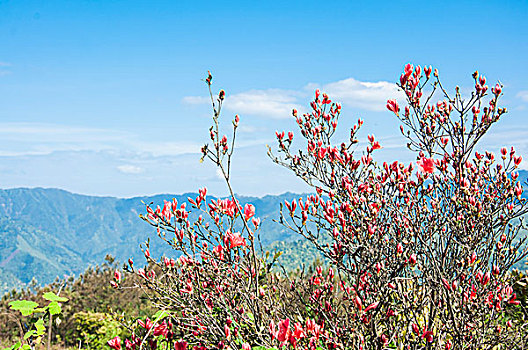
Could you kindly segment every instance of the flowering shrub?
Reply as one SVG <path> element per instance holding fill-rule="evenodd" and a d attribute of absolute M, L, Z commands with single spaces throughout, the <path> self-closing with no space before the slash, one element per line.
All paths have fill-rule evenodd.
<path fill-rule="evenodd" d="M 137 320 L 128 326 L 133 335 L 123 343 L 118 336 L 107 343 L 115 350 L 164 346 L 177 349 L 258 349 L 283 348 L 336 349 L 427 348 L 444 349 L 493 348 L 498 344 L 520 346 L 527 343 L 527 322 L 521 318 L 514 319 L 505 310 L 520 307 L 508 271 L 528 254 L 522 216 L 528 210 L 515 170 L 523 159 L 513 150 L 501 149 L 500 155 L 476 151 L 476 145 L 492 125 L 507 112 L 498 106 L 503 86 L 496 84 L 489 95 L 485 77 L 474 72 L 475 91 L 465 100 L 457 87 L 453 98 L 441 84 L 437 71 L 407 64 L 398 85 L 405 93 L 408 101 L 402 111 L 397 100 L 388 100 L 387 107 L 402 123 L 401 132 L 408 140 L 408 148 L 416 153 L 416 165 L 397 162 L 377 164 L 372 156 L 382 145 L 371 135 L 365 150 L 357 157 L 357 134 L 363 123 L 362 119 L 352 127 L 349 141 L 334 145 L 332 141 L 342 107 L 317 90 L 309 113 L 302 115 L 292 111 L 307 146 L 296 151 L 293 132 L 277 132 L 278 154 L 269 153 L 274 162 L 286 167 L 315 189 L 315 194 L 281 205 L 281 223 L 313 244 L 329 261 L 331 267 L 294 277 L 273 270 L 278 254 L 264 253 L 258 243 L 259 220 L 253 204 L 239 205 L 230 183 L 230 166 L 239 119 L 235 115 L 231 137 L 221 136 L 219 119 L 225 94 L 222 89 L 217 96 L 211 90 L 212 75 L 206 78 L 213 109 L 213 125 L 210 130 L 211 145 L 202 147 L 203 158 L 213 162 L 225 179 L 230 195 L 227 199 L 208 200 L 205 187 L 185 204 L 170 200 L 155 208 L 148 206 L 144 219 L 156 228 L 159 236 L 178 252 L 178 258 L 164 257 L 159 261 L 151 257 L 147 244 L 144 251 L 149 266 L 137 269 L 131 260 L 126 270 L 141 277 L 143 288 L 159 312 L 151 318 Z M 202 212 L 197 221 L 188 221 L 190 210 Z M 435 104 L 429 104 L 438 92 L 443 98 Z M 116 273 L 114 284 L 118 288 L 122 276 Z"/>

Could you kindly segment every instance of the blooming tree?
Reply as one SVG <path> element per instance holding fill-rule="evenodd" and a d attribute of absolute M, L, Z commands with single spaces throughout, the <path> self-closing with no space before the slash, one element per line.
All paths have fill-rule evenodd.
<path fill-rule="evenodd" d="M 525 227 L 522 216 L 528 210 L 516 169 L 523 158 L 503 147 L 497 159 L 493 153 L 476 151 L 477 142 L 507 111 L 497 105 L 502 93 L 502 84 L 496 83 L 489 95 L 485 76 L 474 73 L 475 90 L 465 99 L 457 87 L 453 96 L 444 88 L 435 69 L 407 64 L 398 85 L 406 95 L 407 103 L 402 112 L 396 99 L 387 101 L 387 107 L 401 122 L 401 132 L 408 141 L 407 147 L 416 153 L 416 165 L 398 162 L 378 164 L 373 159 L 373 153 L 382 147 L 372 134 L 368 139 L 368 147 L 357 157 L 356 136 L 363 123 L 361 119 L 351 130 L 349 141 L 334 146 L 331 142 L 342 107 L 317 90 L 309 112 L 301 116 L 294 110 L 293 115 L 307 144 L 307 149 L 294 152 L 292 147 L 293 133 L 277 133 L 279 158 L 270 153 L 275 162 L 288 168 L 316 190 L 318 194 L 286 204 L 285 226 L 300 234 L 317 246 L 337 269 L 344 302 L 338 306 L 344 310 L 322 312 L 335 329 L 336 343 L 346 347 L 374 348 L 384 346 L 415 348 L 492 348 L 496 345 L 526 341 L 527 324 L 517 325 L 505 318 L 504 307 L 520 303 L 508 282 L 508 272 L 514 264 L 526 257 L 526 235 L 520 232 Z M 438 92 L 442 99 L 434 104 L 430 103 Z"/>
<path fill-rule="evenodd" d="M 342 107 L 317 90 L 309 113 L 302 115 L 292 111 L 307 146 L 293 148 L 294 132 L 277 132 L 278 154 L 268 151 L 273 161 L 287 168 L 315 189 L 314 194 L 281 205 L 281 224 L 310 241 L 327 259 L 329 267 L 319 267 L 311 274 L 289 275 L 273 269 L 279 254 L 263 252 L 258 239 L 259 221 L 254 205 L 239 203 L 230 184 L 230 169 L 239 117 L 235 115 L 230 138 L 221 133 L 220 117 L 225 91 L 213 94 L 211 74 L 205 80 L 210 92 L 213 115 L 210 133 L 211 144 L 202 148 L 203 158 L 213 162 L 225 179 L 230 195 L 224 199 L 208 199 L 205 187 L 187 202 L 167 201 L 155 208 L 148 206 L 144 219 L 156 228 L 159 236 L 178 252 L 177 258 L 163 257 L 160 261 L 151 257 L 147 245 L 144 252 L 149 265 L 137 269 L 131 260 L 126 270 L 142 277 L 142 287 L 159 311 L 151 317 L 128 325 L 133 337 L 124 341 L 126 350 L 163 346 L 176 349 L 269 349 L 276 348 L 341 349 L 444 349 L 493 348 L 499 344 L 516 346 L 527 343 L 527 323 L 508 318 L 506 309 L 520 306 L 509 280 L 509 269 L 527 256 L 523 217 L 527 208 L 516 170 L 523 158 L 503 147 L 496 159 L 493 153 L 476 151 L 477 143 L 507 110 L 497 106 L 503 87 L 497 83 L 489 94 L 485 78 L 474 72 L 475 91 L 465 100 L 457 88 L 452 97 L 442 85 L 436 70 L 407 64 L 398 84 L 408 99 L 403 111 L 396 100 L 388 100 L 387 107 L 402 123 L 401 132 L 408 140 L 408 148 L 416 153 L 416 165 L 397 162 L 377 164 L 373 154 L 383 146 L 372 135 L 368 137 L 368 146 L 358 155 L 357 136 L 362 120 L 351 128 L 350 139 L 337 145 L 332 143 Z M 108 343 L 115 350 L 121 350 L 122 340 L 116 337 Z M 189 219 L 190 210 L 201 213 L 196 222 Z M 121 275 L 116 274 L 114 284 L 119 288 Z M 430 104 L 439 93 L 442 97 L 438 103 Z"/>

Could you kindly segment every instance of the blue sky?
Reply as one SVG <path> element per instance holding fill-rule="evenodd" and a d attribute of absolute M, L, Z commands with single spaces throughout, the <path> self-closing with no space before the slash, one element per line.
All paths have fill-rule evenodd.
<path fill-rule="evenodd" d="M 210 112 L 203 100 L 207 93 L 203 79 L 208 69 L 214 73 L 215 89 L 225 88 L 227 95 L 224 116 L 226 122 L 238 112 L 242 120 L 239 148 L 234 165 L 234 185 L 239 193 L 254 195 L 306 190 L 301 182 L 266 158 L 266 144 L 274 144 L 274 130 L 296 130 L 289 112 L 292 107 L 306 109 L 315 88 L 321 88 L 343 103 L 342 134 L 359 116 L 365 120 L 364 135 L 375 134 L 385 148 L 379 152 L 380 160 L 413 160 L 397 134 L 398 123 L 384 107 L 387 98 L 400 96 L 393 85 L 406 62 L 437 67 L 445 84 L 469 89 L 472 85 L 471 73 L 476 69 L 486 75 L 490 83 L 499 80 L 505 85 L 503 103 L 510 111 L 481 145 L 483 149 L 497 150 L 501 145 L 513 145 L 528 158 L 528 128 L 526 124 L 528 101 L 528 42 L 528 3 L 524 1 L 445 1 L 441 2 L 383 1 L 130 1 L 0 1 L 0 188 L 21 187 L 57 187 L 84 194 L 127 196 L 159 193 L 192 191 L 206 184 L 213 193 L 222 194 L 226 191 L 212 167 L 199 163 L 199 147 L 207 141 Z"/>

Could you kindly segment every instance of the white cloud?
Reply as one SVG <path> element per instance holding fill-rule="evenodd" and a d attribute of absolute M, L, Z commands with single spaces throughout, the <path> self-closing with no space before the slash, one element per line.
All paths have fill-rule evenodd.
<path fill-rule="evenodd" d="M 520 98 L 522 101 L 527 102 L 528 102 L 528 90 L 521 90 L 523 91 L 519 91 L 516 95 L 516 97 Z"/>
<path fill-rule="evenodd" d="M 247 114 L 260 116 L 268 118 L 290 118 L 292 109 L 300 109 L 299 100 L 304 94 L 295 91 L 278 89 L 268 89 L 266 90 L 252 90 L 232 95 L 227 97 L 224 106 L 228 109 L 242 115 Z"/>
<path fill-rule="evenodd" d="M 353 78 L 346 79 L 321 85 L 312 83 L 308 84 L 298 91 L 281 89 L 251 90 L 231 95 L 228 94 L 224 103 L 225 108 L 241 115 L 246 114 L 276 119 L 291 117 L 291 109 L 304 110 L 303 106 L 307 106 L 315 89 L 319 87 L 322 92 L 327 92 L 331 99 L 346 104 L 351 107 L 374 111 L 384 111 L 388 98 L 404 97 L 395 84 L 387 81 L 369 82 L 360 81 Z M 204 104 L 210 102 L 209 98 L 198 96 L 189 96 L 182 99 L 186 104 Z"/>
<path fill-rule="evenodd" d="M 403 97 L 402 93 L 397 86 L 393 83 L 385 81 L 371 82 L 363 82 L 353 78 L 349 78 L 335 82 L 326 84 L 321 87 L 321 91 L 326 92 L 332 99 L 356 108 L 374 111 L 382 111 L 386 110 L 386 104 L 387 100 L 392 98 Z"/>
<path fill-rule="evenodd" d="M 113 129 L 76 127 L 65 125 L 37 123 L 0 123 L 0 156 L 10 156 L 15 157 L 35 155 L 43 155 L 65 151 L 111 151 L 117 154 L 130 153 L 145 157 L 173 156 L 190 153 L 196 154 L 200 152 L 201 144 L 182 141 L 177 142 L 160 140 L 150 140 L 146 141 L 139 134 Z"/>
<path fill-rule="evenodd" d="M 201 148 L 203 144 L 194 143 L 186 142 L 150 142 L 146 143 L 140 142 L 135 142 L 134 146 L 139 153 L 145 153 L 149 156 L 172 156 L 184 154 L 197 154 L 201 153 Z"/>
<path fill-rule="evenodd" d="M 140 167 L 132 165 L 121 165 L 116 168 L 121 172 L 127 174 L 138 174 L 144 171 L 143 170 L 141 167 Z"/>

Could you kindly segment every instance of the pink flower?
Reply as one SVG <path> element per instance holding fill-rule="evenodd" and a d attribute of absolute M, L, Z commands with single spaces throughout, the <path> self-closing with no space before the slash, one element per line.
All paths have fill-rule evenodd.
<path fill-rule="evenodd" d="M 277 338 L 279 342 L 283 342 L 287 340 L 288 339 L 291 332 L 289 328 L 289 325 L 290 321 L 287 317 L 287 319 L 280 321 L 278 325 L 279 328 Z"/>
<path fill-rule="evenodd" d="M 165 337 L 166 337 L 168 333 L 168 329 L 166 324 L 164 321 L 163 323 L 156 325 L 153 330 L 153 335 L 156 336 L 162 335 Z"/>
<path fill-rule="evenodd" d="M 107 342 L 107 343 L 112 349 L 117 350 L 121 350 L 121 339 L 118 337 L 120 336 L 117 336 L 115 337 Z"/>
<path fill-rule="evenodd" d="M 492 88 L 492 92 L 496 95 L 500 95 L 502 91 L 502 88 L 498 82 L 494 88 Z"/>
<path fill-rule="evenodd" d="M 424 72 L 427 78 L 429 78 L 432 71 L 432 67 L 430 66 L 428 67 L 424 67 Z"/>
<path fill-rule="evenodd" d="M 224 239 L 224 242 L 228 245 L 230 249 L 240 246 L 246 246 L 245 238 L 241 237 L 241 236 L 239 232 L 233 233 L 232 232 L 228 230 Z"/>
<path fill-rule="evenodd" d="M 255 215 L 255 209 L 254 205 L 250 204 L 246 204 L 244 208 L 244 212 L 245 220 L 247 221 Z"/>
<path fill-rule="evenodd" d="M 407 77 L 411 76 L 412 72 L 413 74 L 414 69 L 413 65 L 411 63 L 407 63 L 409 64 L 406 64 L 404 68 L 404 72 Z"/>
<path fill-rule="evenodd" d="M 434 172 L 434 160 L 431 158 L 426 158 L 424 157 L 417 161 L 417 164 L 422 172 L 431 174 L 432 173 Z"/>
<path fill-rule="evenodd" d="M 397 100 L 391 99 L 393 100 L 388 100 L 387 103 L 386 107 L 395 114 L 398 115 L 398 113 L 400 109 L 398 103 L 395 101 Z"/>
<path fill-rule="evenodd" d="M 298 321 L 296 324 L 295 322 L 293 335 L 296 339 L 300 339 L 305 337 L 305 333 L 303 329 L 301 324 Z"/>
<path fill-rule="evenodd" d="M 119 270 L 115 270 L 114 273 L 114 277 L 117 282 L 120 282 L 121 278 L 121 274 Z"/>
<path fill-rule="evenodd" d="M 153 324 L 151 320 L 147 317 L 144 323 L 142 320 L 138 320 L 138 323 L 140 326 L 148 331 L 149 330 L 153 327 Z"/>

